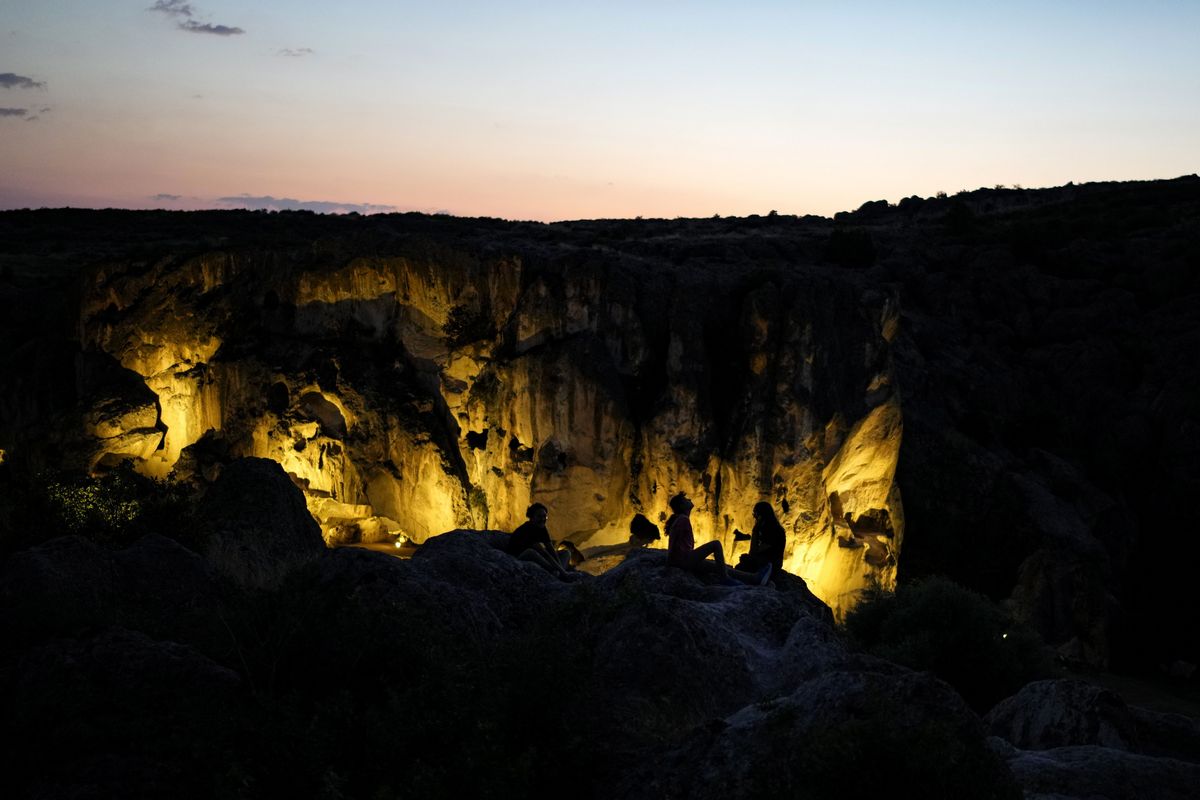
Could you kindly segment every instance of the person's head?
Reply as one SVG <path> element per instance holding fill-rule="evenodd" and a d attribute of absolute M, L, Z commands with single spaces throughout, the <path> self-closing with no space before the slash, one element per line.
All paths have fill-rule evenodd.
<path fill-rule="evenodd" d="M 548 510 L 546 506 L 540 503 L 535 503 L 528 507 L 526 514 L 527 519 L 537 524 L 545 525 L 548 519 Z"/>
<path fill-rule="evenodd" d="M 687 497 L 685 493 L 681 492 L 670 498 L 669 502 L 669 506 L 674 513 L 679 514 L 686 514 L 690 512 L 694 506 L 691 500 Z"/>
<path fill-rule="evenodd" d="M 631 536 L 635 541 L 645 544 L 660 539 L 661 535 L 658 527 L 641 513 L 634 516 L 630 524 L 630 532 Z"/>
<path fill-rule="evenodd" d="M 766 522 L 778 522 L 775 513 L 772 507 L 768 502 L 760 501 L 753 508 L 753 515 L 756 520 Z"/>

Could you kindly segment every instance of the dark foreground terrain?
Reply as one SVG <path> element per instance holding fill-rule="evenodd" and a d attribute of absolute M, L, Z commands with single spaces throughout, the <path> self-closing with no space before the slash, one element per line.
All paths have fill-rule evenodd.
<path fill-rule="evenodd" d="M 513 797 L 552 791 L 587 797 L 1022 797 L 1188 798 L 1200 779 L 1200 727 L 1190 718 L 1129 707 L 1114 693 L 1072 680 L 1042 680 L 995 704 L 1047 668 L 1039 645 L 983 598 L 943 581 L 896 613 L 869 603 L 848 637 L 799 580 L 784 573 L 772 587 L 712 587 L 665 565 L 662 551 L 639 551 L 609 573 L 565 583 L 497 548 L 505 534 L 458 531 L 430 539 L 407 561 L 357 548 L 326 549 L 297 489 L 273 461 L 233 461 L 198 503 L 143 494 L 141 510 L 149 519 L 168 506 L 175 515 L 167 536 L 119 526 L 132 542 L 106 546 L 74 534 L 8 556 L 0 573 L 3 614 L 4 776 L 11 797 L 261 797 L 285 794 L 320 797 Z M 955 684 L 872 655 L 868 640 L 885 645 L 900 660 L 936 656 L 930 667 Z"/>
<path fill-rule="evenodd" d="M 1188 521 L 1200 484 L 1200 178 L 1000 191 L 868 205 L 834 219 L 779 217 L 532 224 L 403 215 L 342 219 L 308 214 L 36 211 L 0 213 L 0 451 L 0 588 L 6 779 L 16 796 L 514 796 L 537 784 L 595 797 L 831 796 L 1192 798 L 1200 781 L 1200 735 L 1190 717 L 1147 711 L 1093 685 L 1059 678 L 1056 666 L 1119 672 L 1153 684 L 1159 697 L 1195 697 L 1200 621 L 1191 581 L 1200 547 Z M 313 371 L 338 352 L 343 385 L 372 374 L 378 336 L 365 326 L 377 309 L 354 306 L 336 338 L 300 341 L 295 307 L 263 290 L 275 276 L 398 257 L 464 274 L 513 258 L 523 263 L 513 323 L 468 303 L 443 331 L 453 344 L 554 373 L 569 359 L 616 364 L 583 376 L 610 398 L 598 430 L 616 419 L 629 469 L 613 479 L 639 498 L 653 482 L 644 456 L 667 441 L 682 465 L 723 460 L 738 467 L 704 489 L 717 509 L 723 497 L 769 489 L 738 473 L 787 471 L 792 418 L 817 420 L 827 440 L 806 444 L 816 465 L 837 424 L 889 402 L 903 410 L 903 440 L 888 502 L 903 508 L 904 540 L 878 574 L 898 576 L 897 593 L 872 597 L 840 627 L 798 580 L 784 575 L 773 590 L 708 587 L 667 570 L 652 550 L 599 577 L 564 585 L 494 550 L 495 534 L 461 532 L 431 537 L 410 562 L 352 548 L 327 549 L 296 485 L 272 463 L 237 459 L 229 444 L 247 405 L 230 406 L 226 439 L 184 452 L 188 482 L 155 484 L 89 451 L 80 431 L 116 398 L 125 417 L 150 415 L 141 437 L 164 439 L 163 408 L 96 354 L 116 333 L 147 330 L 131 291 L 151 295 L 181 269 L 207 270 L 215 254 L 256 280 L 182 298 L 169 315 L 179 327 L 239 320 L 208 369 L 235 374 L 254 358 Z M 400 418 L 421 444 L 445 458 L 465 522 L 498 517 L 513 480 L 585 464 L 575 450 L 524 449 L 484 437 L 478 459 L 499 449 L 508 473 L 482 483 L 458 453 L 470 432 L 436 410 Z M 428 390 L 415 353 L 390 351 L 412 374 L 360 393 L 369 400 L 393 390 L 421 410 Z M 813 357 L 807 395 L 765 387 L 791 353 Z M 667 414 L 681 385 L 695 394 L 694 417 Z M 672 366 L 669 343 L 689 334 L 687 363 Z M 371 443 L 326 430 L 357 458 Z M 828 508 L 811 518 L 793 509 L 796 531 L 825 523 Z M 816 343 L 778 339 L 778 330 L 808 330 Z M 604 337 L 616 309 L 627 315 L 623 334 Z M 685 437 L 654 439 L 664 419 Z M 68 471 L 99 464 L 96 478 Z"/>

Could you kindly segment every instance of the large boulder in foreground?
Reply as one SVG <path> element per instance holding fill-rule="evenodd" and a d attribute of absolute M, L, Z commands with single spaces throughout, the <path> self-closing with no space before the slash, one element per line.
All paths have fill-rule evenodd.
<path fill-rule="evenodd" d="M 772 700 L 749 705 L 729 717 L 698 729 L 681 745 L 632 778 L 623 796 L 636 798 L 685 797 L 693 799 L 784 797 L 817 800 L 836 797 L 928 798 L 932 797 L 1021 798 L 1021 791 L 1000 759 L 987 748 L 978 720 L 951 687 L 925 673 L 913 673 L 880 665 L 883 671 L 834 671 L 804 682 L 792 692 Z"/>
<path fill-rule="evenodd" d="M 1007 757 L 1008 765 L 1024 789 L 1026 800 L 1149 800 L 1195 800 L 1200 782 L 1200 764 L 1173 759 L 1152 757 L 1094 745 L 1072 746 L 1036 751 L 1022 751 L 1009 748 L 1001 740 L 993 739 L 997 750 Z"/>
<path fill-rule="evenodd" d="M 302 493 L 276 461 L 260 458 L 242 458 L 228 464 L 203 498 L 197 512 L 198 528 L 203 531 L 198 548 L 221 572 L 247 586 L 271 586 L 295 568 L 316 558 L 326 550 L 319 527 L 308 510 Z"/>
<path fill-rule="evenodd" d="M 224 602 L 221 584 L 212 566 L 200 556 L 173 540 L 152 533 L 119 550 L 110 550 L 80 535 L 61 536 L 10 556 L 0 564 L 0 636 L 13 645 L 54 636 L 71 635 L 112 625 L 134 626 L 154 636 L 209 642 L 223 638 L 223 630 L 218 622 Z"/>
<path fill-rule="evenodd" d="M 1063 679 L 1034 682 L 999 704 L 984 718 L 994 750 L 1003 757 L 1025 790 L 1027 798 L 1134 800 L 1153 797 L 1157 800 L 1182 800 L 1194 798 L 1200 783 L 1200 723 L 1176 714 L 1162 714 L 1128 706 L 1115 692 L 1078 680 Z"/>
<path fill-rule="evenodd" d="M 86 637 L 52 640 L 27 651 L 11 665 L 3 688 L 8 730 L 25 737 L 19 746 L 7 745 L 23 755 L 16 776 L 33 776 L 26 785 L 6 769 L 6 785 L 12 797 L 83 798 L 116 797 L 185 797 L 205 795 L 199 788 L 219 770 L 233 744 L 229 721 L 240 702 L 241 676 L 187 645 L 153 638 L 116 626 Z M 179 758 L 180 747 L 187 747 L 190 758 Z M 30 747 L 30 739 L 43 745 Z"/>
<path fill-rule="evenodd" d="M 999 703 L 985 718 L 989 734 L 1001 737 L 1020 749 L 1029 750 L 1042 750 L 1071 745 L 1093 745 L 1137 752 L 1138 740 L 1135 720 L 1126 704 L 1116 693 L 1080 680 L 1045 680 L 1028 684 L 1015 695 Z"/>

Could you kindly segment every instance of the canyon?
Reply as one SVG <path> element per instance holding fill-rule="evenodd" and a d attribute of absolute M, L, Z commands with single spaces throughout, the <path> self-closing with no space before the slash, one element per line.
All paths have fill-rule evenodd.
<path fill-rule="evenodd" d="M 756 501 L 770 501 L 789 535 L 785 565 L 840 617 L 867 591 L 941 573 L 1006 603 L 1074 664 L 1197 662 L 1195 606 L 1180 595 L 1198 546 L 1171 525 L 1197 488 L 1196 372 L 1199 180 L 1174 181 L 967 192 L 958 196 L 871 203 L 833 219 L 771 215 L 741 219 L 580 221 L 549 224 L 409 215 L 326 217 L 300 212 L 17 211 L 0 214 L 5 387 L 0 393 L 0 447 L 8 464 L 104 473 L 125 462 L 150 477 L 207 483 L 235 458 L 254 455 L 278 462 L 302 492 L 327 544 L 417 545 L 450 529 L 513 530 L 534 500 L 549 506 L 551 533 L 585 548 L 624 542 L 634 513 L 663 524 L 667 498 L 681 490 L 694 499 L 697 540 L 716 539 L 735 562 Z"/>

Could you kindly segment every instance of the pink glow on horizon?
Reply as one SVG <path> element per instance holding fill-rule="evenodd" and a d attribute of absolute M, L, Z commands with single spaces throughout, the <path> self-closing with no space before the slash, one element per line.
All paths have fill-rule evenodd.
<path fill-rule="evenodd" d="M 217 36 L 182 32 L 160 13 L 66 0 L 70 13 L 38 3 L 13 10 L 0 52 L 0 73 L 15 76 L 0 88 L 0 156 L 0 208 L 43 206 L 211 208 L 232 206 L 242 194 L 359 207 L 526 219 L 737 216 L 769 213 L 832 215 L 867 202 L 1004 184 L 1034 187 L 1102 180 L 1169 178 L 1199 170 L 1200 104 L 1195 103 L 1200 57 L 1187 32 L 1200 27 L 1200 6 L 1178 3 L 1044 6 L 1023 1 L 988 10 L 930 1 L 909 9 L 868 2 L 852 11 L 757 0 L 744 3 L 701 2 L 681 8 L 614 1 L 570 9 L 524 1 L 502 8 L 471 2 L 444 8 L 347 4 L 304 7 L 267 0 L 251 8 L 219 0 L 198 3 L 206 21 L 245 33 Z"/>

